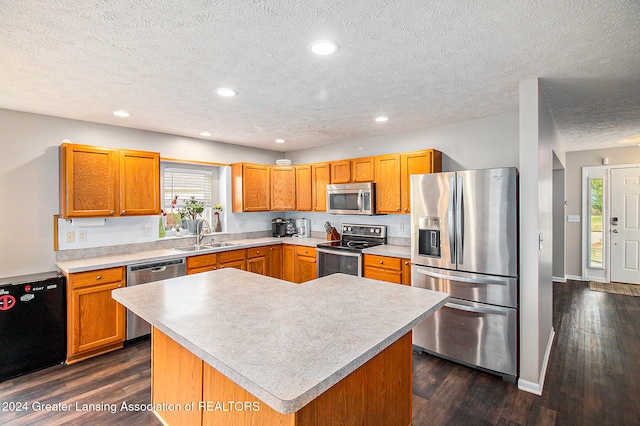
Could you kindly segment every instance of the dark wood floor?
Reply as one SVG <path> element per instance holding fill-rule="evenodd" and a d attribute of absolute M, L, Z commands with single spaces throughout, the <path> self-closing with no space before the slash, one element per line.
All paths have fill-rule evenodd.
<path fill-rule="evenodd" d="M 554 285 L 554 324 L 556 335 L 542 397 L 517 390 L 515 385 L 503 381 L 497 377 L 424 354 L 414 354 L 414 372 L 413 425 L 640 425 L 640 309 L 640 298 L 588 291 L 587 283 L 571 281 Z M 120 410 L 122 402 L 144 404 L 150 401 L 150 349 L 147 341 L 132 345 L 122 350 L 70 366 L 57 366 L 0 383 L 0 425 L 61 424 L 105 425 L 110 424 L 161 425 L 150 412 L 129 412 Z M 56 404 L 72 404 L 72 410 L 66 413 L 47 411 L 33 412 L 33 402 Z M 76 404 L 81 408 L 83 404 L 116 404 L 115 414 L 108 411 L 76 411 Z M 29 411 L 3 411 L 5 402 L 29 403 Z"/>

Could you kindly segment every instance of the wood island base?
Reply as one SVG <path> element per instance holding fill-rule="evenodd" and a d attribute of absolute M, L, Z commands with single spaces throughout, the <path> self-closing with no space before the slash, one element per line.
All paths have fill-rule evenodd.
<path fill-rule="evenodd" d="M 282 414 L 258 399 L 213 368 L 162 332 L 153 327 L 152 342 L 152 402 L 156 408 L 153 413 L 166 425 L 304 425 L 410 425 L 412 404 L 412 356 L 411 331 L 296 412 L 289 414 Z"/>

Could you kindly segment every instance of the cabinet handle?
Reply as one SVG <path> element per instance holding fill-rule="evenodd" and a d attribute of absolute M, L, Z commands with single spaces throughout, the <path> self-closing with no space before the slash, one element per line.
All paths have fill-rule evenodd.
<path fill-rule="evenodd" d="M 273 249 L 273 247 L 270 247 L 271 252 Z"/>
<path fill-rule="evenodd" d="M 248 211 L 248 208 L 244 208 L 244 211 Z"/>
<path fill-rule="evenodd" d="M 98 275 L 96 278 L 96 280 L 100 280 L 102 278 L 101 275 Z"/>
<path fill-rule="evenodd" d="M 307 253 L 307 250 L 304 250 L 304 253 Z"/>
<path fill-rule="evenodd" d="M 122 209 L 121 214 L 125 214 L 126 213 L 124 209 L 123 211 Z"/>
<path fill-rule="evenodd" d="M 400 211 L 400 208 L 397 208 L 396 211 Z"/>
<path fill-rule="evenodd" d="M 383 261 L 378 262 L 381 264 L 383 264 Z"/>
<path fill-rule="evenodd" d="M 404 211 L 407 212 L 409 211 L 409 208 L 404 208 Z"/>
<path fill-rule="evenodd" d="M 218 268 L 214 266 L 213 269 L 214 270 L 216 270 Z"/>
<path fill-rule="evenodd" d="M 405 261 L 404 264 L 407 265 L 410 263 L 407 261 Z"/>
<path fill-rule="evenodd" d="M 118 284 L 118 286 L 116 287 L 121 288 L 122 286 L 122 284 Z"/>
<path fill-rule="evenodd" d="M 221 265 L 221 269 L 223 269 L 225 266 L 226 265 Z"/>
<path fill-rule="evenodd" d="M 110 210 L 109 214 L 112 215 L 114 214 L 114 211 L 112 210 Z"/>

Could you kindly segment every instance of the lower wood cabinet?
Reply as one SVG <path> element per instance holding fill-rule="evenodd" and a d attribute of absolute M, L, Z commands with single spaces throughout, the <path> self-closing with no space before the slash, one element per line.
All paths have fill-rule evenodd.
<path fill-rule="evenodd" d="M 282 244 L 276 244 L 268 247 L 268 276 L 279 279 L 283 279 L 283 248 Z"/>
<path fill-rule="evenodd" d="M 411 285 L 411 267 L 410 260 L 406 259 L 384 256 L 368 254 L 364 254 L 363 258 L 364 270 L 364 277 L 398 284 Z"/>
<path fill-rule="evenodd" d="M 291 282 L 295 282 L 295 271 L 296 267 L 295 260 L 295 253 L 296 246 L 289 244 L 284 244 L 282 249 L 283 267 L 283 275 L 282 279 Z"/>
<path fill-rule="evenodd" d="M 262 275 L 268 275 L 268 266 L 267 259 L 268 247 L 264 246 L 259 247 L 255 247 L 246 249 L 247 265 L 247 271 L 249 272 L 256 273 Z"/>
<path fill-rule="evenodd" d="M 295 283 L 302 283 L 317 278 L 317 272 L 316 249 L 311 247 L 301 246 L 297 246 L 296 249 L 295 274 Z"/>
<path fill-rule="evenodd" d="M 67 282 L 67 303 L 68 307 L 67 322 L 67 363 L 70 364 L 100 354 L 121 348 L 125 339 L 125 308 L 111 297 L 112 290 L 125 286 L 124 267 L 117 267 L 86 272 L 69 274 Z"/>
<path fill-rule="evenodd" d="M 245 257 L 245 249 L 240 250 L 234 250 L 217 253 L 211 253 L 187 257 L 187 275 L 232 267 L 237 269 L 246 270 Z"/>

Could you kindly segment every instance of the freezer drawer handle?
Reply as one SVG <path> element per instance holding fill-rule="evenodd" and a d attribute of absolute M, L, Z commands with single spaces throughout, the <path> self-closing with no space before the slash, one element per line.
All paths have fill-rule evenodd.
<path fill-rule="evenodd" d="M 507 314 L 504 312 L 499 310 L 488 308 L 472 307 L 449 302 L 444 305 L 445 307 L 458 310 L 469 312 L 485 314 L 492 314 L 505 316 Z"/>
<path fill-rule="evenodd" d="M 488 279 L 480 278 L 469 278 L 465 277 L 453 276 L 417 269 L 416 272 L 426 276 L 445 279 L 451 281 L 456 281 L 461 282 L 481 284 L 490 285 L 508 285 L 507 281 L 500 281 Z"/>

